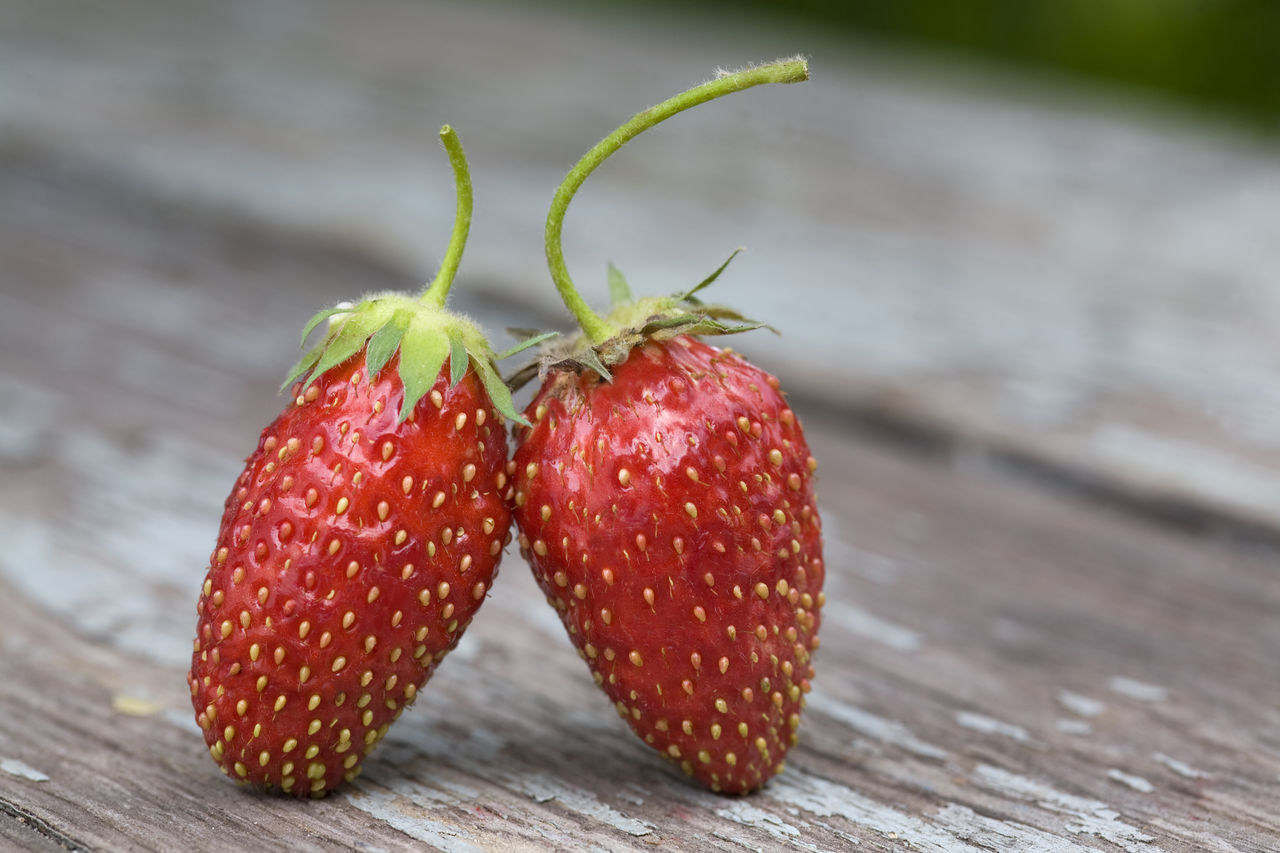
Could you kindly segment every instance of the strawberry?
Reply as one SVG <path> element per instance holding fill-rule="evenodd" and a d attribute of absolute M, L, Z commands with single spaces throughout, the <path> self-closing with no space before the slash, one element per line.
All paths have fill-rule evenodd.
<path fill-rule="evenodd" d="M 556 285 L 586 334 L 569 355 L 550 355 L 542 364 L 543 384 L 525 413 L 532 426 L 517 429 L 510 495 L 522 553 L 598 684 L 639 737 L 714 791 L 747 794 L 781 770 L 787 750 L 794 745 L 817 649 L 824 574 L 820 521 L 814 490 L 815 464 L 799 422 L 773 377 L 731 352 L 705 344 L 693 335 L 742 331 L 759 324 L 724 325 L 723 319 L 743 319 L 728 309 L 703 305 L 695 295 L 725 268 L 682 296 L 632 301 L 621 275 L 611 269 L 611 287 L 619 304 L 606 319 L 590 311 L 574 289 L 560 256 L 559 227 L 569 200 L 590 170 L 639 131 L 695 103 L 757 83 L 804 79 L 802 60 L 727 75 L 642 113 L 590 152 L 562 184 L 548 219 L 548 257 Z"/>
<path fill-rule="evenodd" d="M 440 133 L 454 165 L 459 199 L 453 239 L 439 275 L 419 300 L 395 293 L 370 296 L 358 305 L 320 312 L 308 325 L 303 340 L 320 320 L 331 317 L 330 333 L 294 369 L 291 404 L 265 429 L 229 497 L 197 607 L 199 617 L 189 679 L 193 705 L 211 755 L 233 779 L 298 795 L 321 796 L 361 770 L 361 763 L 459 639 L 485 598 L 509 535 L 510 514 L 503 500 L 507 451 L 503 414 L 519 419 L 492 365 L 493 353 L 475 325 L 442 309 L 470 224 L 470 189 L 464 156 L 452 129 Z"/>

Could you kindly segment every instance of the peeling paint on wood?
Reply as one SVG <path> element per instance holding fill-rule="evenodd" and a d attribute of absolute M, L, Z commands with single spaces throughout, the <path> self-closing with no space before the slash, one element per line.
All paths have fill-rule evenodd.
<path fill-rule="evenodd" d="M 0 761 L 0 771 L 15 776 L 34 782 L 46 782 L 51 778 L 46 774 L 17 759 L 3 757 Z"/>

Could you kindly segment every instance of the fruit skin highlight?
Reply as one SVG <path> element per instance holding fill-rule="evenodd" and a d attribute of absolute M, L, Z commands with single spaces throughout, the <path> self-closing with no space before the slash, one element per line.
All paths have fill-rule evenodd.
<path fill-rule="evenodd" d="M 487 595 L 509 536 L 510 514 L 505 504 L 507 447 L 503 413 L 519 419 L 493 367 L 494 354 L 474 324 L 443 309 L 467 233 L 472 204 L 466 162 L 455 134 L 446 126 L 441 132 L 458 183 L 458 215 L 441 273 L 418 299 L 392 292 L 321 312 L 308 323 L 302 338 L 327 317 L 331 329 L 293 370 L 290 405 L 263 431 L 228 499 L 197 606 L 199 618 L 188 680 L 196 716 L 212 757 L 231 779 L 300 796 L 321 796 L 360 772 L 362 763 L 461 636 Z"/>
<path fill-rule="evenodd" d="M 560 253 L 560 228 L 569 200 L 590 171 L 635 134 L 690 106 L 759 83 L 804 80 L 808 70 L 800 59 L 725 75 L 639 114 L 587 154 L 558 190 L 547 223 L 547 258 L 559 292 L 584 332 L 574 346 L 547 354 L 541 365 L 542 386 L 524 413 L 531 426 L 516 428 L 517 449 L 509 466 L 512 505 L 522 553 L 598 684 L 639 738 L 713 791 L 748 794 L 781 770 L 797 731 L 814 670 L 825 571 L 814 479 L 817 463 L 776 379 L 731 351 L 714 348 L 695 337 L 758 328 L 732 310 L 703 304 L 696 295 L 723 271 L 723 266 L 695 288 L 678 296 L 633 300 L 619 272 L 609 271 L 616 308 L 605 318 L 594 313 L 575 291 Z"/>

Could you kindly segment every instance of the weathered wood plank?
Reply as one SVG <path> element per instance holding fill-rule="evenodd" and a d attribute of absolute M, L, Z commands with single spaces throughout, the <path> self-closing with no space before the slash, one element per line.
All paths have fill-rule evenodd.
<path fill-rule="evenodd" d="M 157 193 L 226 206 L 249 217 L 355 244 L 416 275 L 431 267 L 452 212 L 446 170 L 432 140 L 444 120 L 458 126 L 475 162 L 478 212 L 466 268 L 481 289 L 561 317 L 542 265 L 542 218 L 552 189 L 575 156 L 632 111 L 709 74 L 711 65 L 741 63 L 804 46 L 814 53 L 815 82 L 726 101 L 646 136 L 594 178 L 568 218 L 567 257 L 588 291 L 602 297 L 604 263 L 615 259 L 643 289 L 667 290 L 695 281 L 737 244 L 751 248 L 720 287 L 722 297 L 777 324 L 787 336 L 750 342 L 801 393 L 902 431 L 925 429 L 1048 473 L 1167 515 L 1205 513 L 1207 521 L 1273 540 L 1280 535 L 1280 409 L 1275 396 L 1280 254 L 1280 162 L 1274 150 L 1135 105 L 1029 85 L 806 33 L 682 20 L 677 39 L 669 20 L 593 9 L 380 0 L 355 7 L 335 1 L 42 3 L 9 0 L 0 19 L 0 105 L 6 136 L 72 155 Z"/>
<path fill-rule="evenodd" d="M 190 210 L 180 217 L 106 181 L 58 181 L 38 155 L 0 170 L 0 486 L 0 838 L 26 839 L 14 813 L 45 828 L 35 841 L 103 849 L 496 849 L 801 849 L 1130 851 L 1263 850 L 1280 844 L 1280 684 L 1274 659 L 1280 640 L 1276 555 L 1140 523 L 1100 506 L 870 440 L 843 417 L 797 401 L 819 460 L 830 579 L 816 692 L 788 771 L 759 795 L 736 801 L 697 791 L 635 741 L 595 689 L 518 557 L 511 554 L 481 616 L 354 785 L 317 804 L 248 795 L 219 776 L 196 733 L 182 679 L 194 622 L 192 607 L 222 501 L 243 453 L 279 403 L 273 385 L 292 355 L 292 330 L 315 303 L 349 294 L 353 279 L 381 288 L 404 283 L 356 255 Z M 515 308 L 482 306 L 463 279 L 457 297 L 494 329 L 515 317 Z"/>

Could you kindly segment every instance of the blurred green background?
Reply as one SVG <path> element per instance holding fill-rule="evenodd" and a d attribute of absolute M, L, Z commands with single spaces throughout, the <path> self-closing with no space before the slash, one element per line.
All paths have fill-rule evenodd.
<path fill-rule="evenodd" d="M 1002 62 L 1030 71 L 1068 74 L 1095 82 L 1137 90 L 1236 121 L 1268 134 L 1280 134 L 1280 2 L 1276 0 L 709 0 L 704 5 L 743 14 L 776 15 L 831 29 L 874 36 L 916 47 L 939 48 Z"/>

